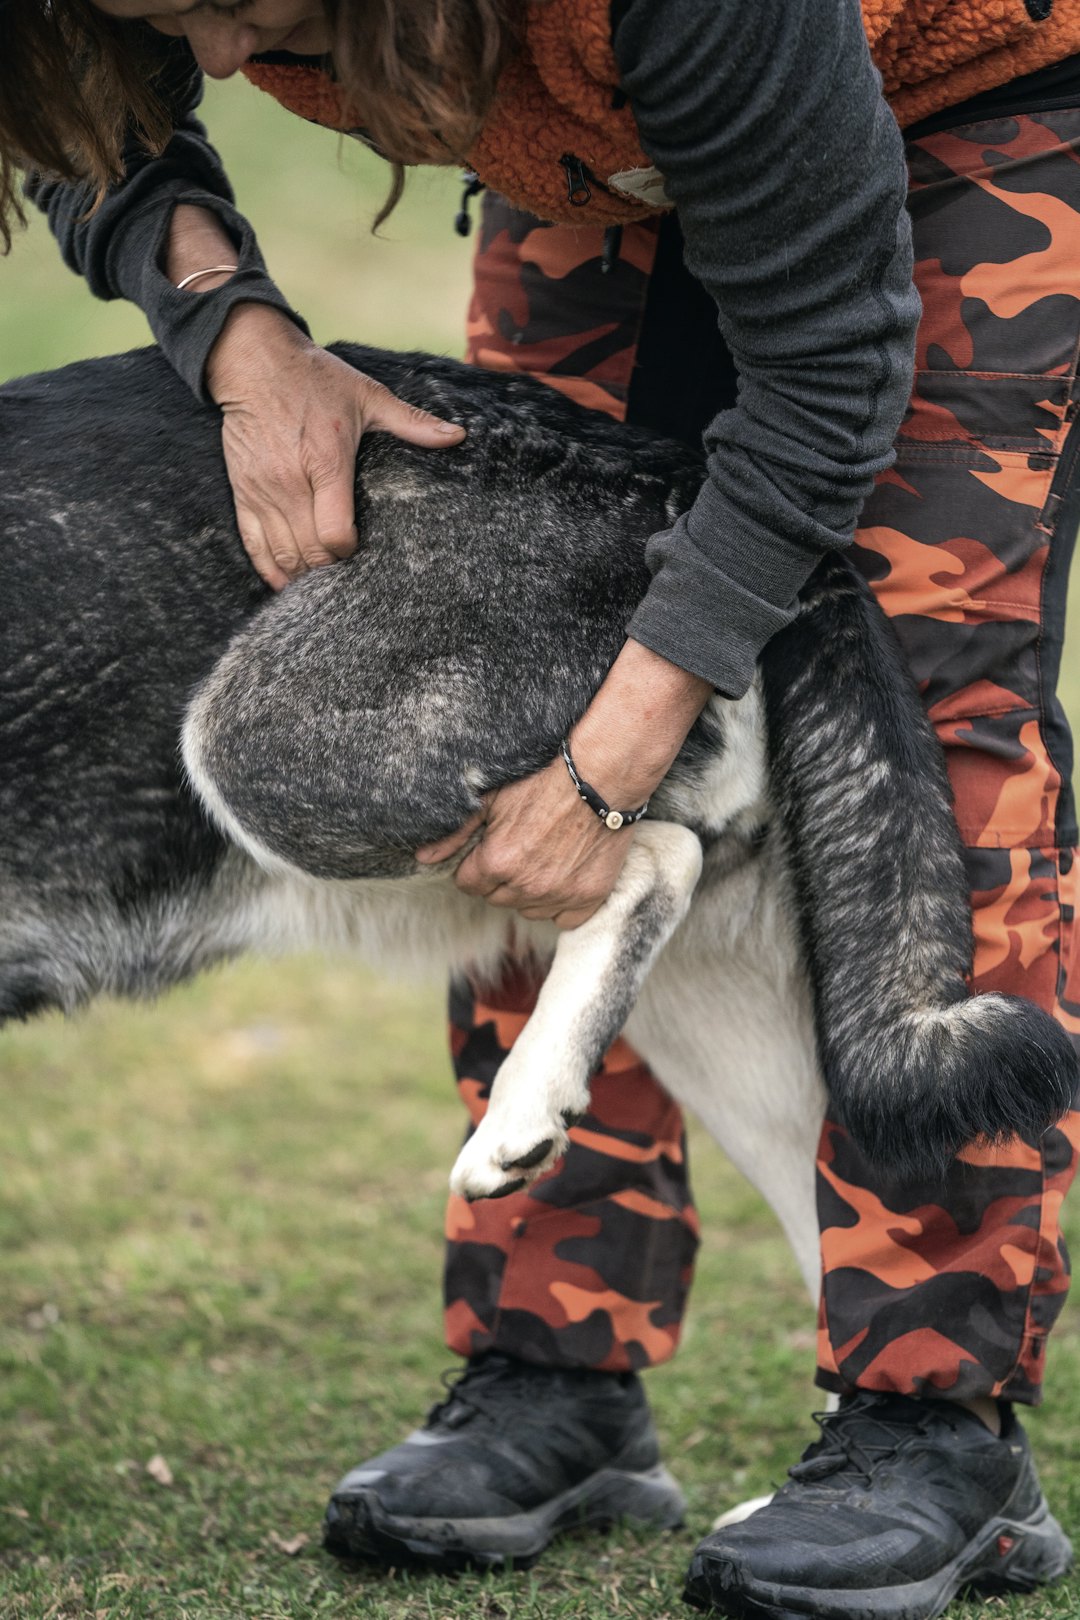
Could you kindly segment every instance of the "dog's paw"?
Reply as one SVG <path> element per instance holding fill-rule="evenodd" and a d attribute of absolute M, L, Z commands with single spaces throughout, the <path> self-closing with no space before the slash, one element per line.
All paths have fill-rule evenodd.
<path fill-rule="evenodd" d="M 506 1196 L 523 1188 L 546 1172 L 566 1150 L 568 1144 L 567 1123 L 549 1120 L 533 1124 L 530 1128 L 500 1129 L 497 1120 L 489 1113 L 461 1150 L 450 1177 L 451 1191 L 469 1200 Z"/>

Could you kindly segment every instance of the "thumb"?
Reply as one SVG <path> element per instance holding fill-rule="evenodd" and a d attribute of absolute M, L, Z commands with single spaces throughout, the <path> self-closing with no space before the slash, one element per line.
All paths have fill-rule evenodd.
<path fill-rule="evenodd" d="M 459 443 L 465 438 L 465 429 L 459 425 L 447 422 L 420 408 L 406 404 L 381 384 L 370 382 L 365 392 L 362 406 L 365 430 L 377 429 L 388 432 L 409 443 L 428 448 L 440 448 Z"/>

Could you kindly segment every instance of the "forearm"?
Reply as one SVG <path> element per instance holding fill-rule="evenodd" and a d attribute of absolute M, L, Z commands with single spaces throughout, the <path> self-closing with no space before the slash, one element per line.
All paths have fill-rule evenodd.
<path fill-rule="evenodd" d="M 869 59 L 857 0 L 822 7 L 813 0 L 764 0 L 750 9 L 733 0 L 616 0 L 615 51 L 645 149 L 664 175 L 666 192 L 678 206 L 688 268 L 712 296 L 740 377 L 737 407 L 717 417 L 705 434 L 709 477 L 693 509 L 651 543 L 647 555 L 655 579 L 629 631 L 654 650 L 707 676 L 730 697 L 747 689 L 760 648 L 793 616 L 797 592 L 824 551 L 850 542 L 860 503 L 885 465 L 909 395 L 918 304 L 912 286 L 902 143 Z"/>
<path fill-rule="evenodd" d="M 205 375 L 208 357 L 238 304 L 269 306 L 307 335 L 307 328 L 268 275 L 252 228 L 234 206 L 232 189 L 220 159 L 195 113 L 201 96 L 201 77 L 183 40 L 169 43 L 168 107 L 174 119 L 174 134 L 162 152 L 150 153 L 131 135 L 124 150 L 125 173 L 95 209 L 92 188 L 30 176 L 27 195 L 46 213 L 67 265 L 85 278 L 95 297 L 126 298 L 142 309 L 161 348 L 172 365 L 202 400 L 210 401 Z M 212 263 L 237 264 L 236 274 L 202 280 L 180 293 L 175 285 L 184 275 Z"/>
<path fill-rule="evenodd" d="M 280 323 L 284 317 L 307 338 L 307 327 L 269 277 L 250 224 L 233 208 L 184 191 L 169 200 L 167 210 L 133 242 L 134 227 L 123 244 L 124 261 L 120 273 L 124 293 L 143 310 L 165 355 L 199 398 L 209 403 L 214 396 L 208 385 L 207 370 L 211 354 L 232 319 L 253 306 L 268 306 Z M 181 291 L 176 286 L 186 275 L 214 264 L 235 265 L 237 270 L 203 278 Z"/>
<path fill-rule="evenodd" d="M 651 796 L 668 771 L 695 721 L 714 690 L 710 683 L 663 658 L 635 640 L 628 639 L 591 704 L 571 732 L 571 749 L 579 770 L 608 803 L 620 809 L 633 808 Z"/>
<path fill-rule="evenodd" d="M 311 346 L 306 330 L 277 298 L 264 297 L 262 288 L 250 287 L 250 299 L 232 301 L 219 314 L 210 303 L 203 305 L 196 302 L 232 284 L 239 256 L 236 245 L 214 213 L 202 206 L 180 203 L 172 211 L 163 257 L 164 277 L 176 288 L 190 276 L 198 277 L 179 294 L 197 318 L 206 309 L 210 322 L 200 323 L 198 346 L 190 346 L 188 353 L 202 352 L 202 392 L 219 405 L 230 399 L 236 388 L 236 378 L 253 378 L 264 358 L 272 368 L 286 363 L 297 346 Z"/>
<path fill-rule="evenodd" d="M 227 266 L 235 264 L 236 256 L 235 245 L 214 213 L 199 205 L 179 204 L 173 209 L 170 221 L 163 268 L 169 281 L 176 285 L 189 276 L 216 265 Z M 191 285 L 193 292 L 206 293 L 225 283 L 233 272 L 228 270 L 201 277 Z"/>

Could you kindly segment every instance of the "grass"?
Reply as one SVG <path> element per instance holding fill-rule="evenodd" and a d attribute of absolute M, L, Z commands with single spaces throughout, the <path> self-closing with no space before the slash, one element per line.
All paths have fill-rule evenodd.
<path fill-rule="evenodd" d="M 694 1143 L 706 1241 L 683 1353 L 649 1380 L 669 1460 L 691 1497 L 688 1531 L 655 1541 L 625 1533 L 562 1543 L 530 1576 L 394 1579 L 336 1565 L 317 1549 L 317 1527 L 325 1496 L 342 1468 L 396 1441 L 434 1396 L 445 1364 L 437 1311 L 443 1183 L 462 1127 L 441 1038 L 441 996 L 397 990 L 342 965 L 302 960 L 270 967 L 245 963 L 181 989 L 155 1007 L 98 1006 L 73 1023 L 49 1018 L 3 1036 L 6 1133 L 0 1157 L 0 1615 L 24 1620 L 153 1616 L 203 1620 L 331 1614 L 414 1620 L 442 1617 L 679 1615 L 679 1582 L 692 1542 L 720 1507 L 781 1477 L 812 1407 L 812 1314 L 769 1214 L 706 1141 Z M 1072 1317 L 1054 1338 L 1052 1406 L 1031 1421 L 1048 1488 L 1065 1520 L 1080 1529 L 1080 1488 L 1074 1451 L 1080 1407 L 1080 1334 Z M 1080 1613 L 1080 1583 L 995 1612 L 1037 1618 Z M 169 1464 L 171 1486 L 146 1471 L 157 1455 Z M 310 1538 L 292 1557 L 281 1545 Z"/>
<path fill-rule="evenodd" d="M 269 966 L 244 963 L 185 987 L 154 1007 L 99 1005 L 76 1021 L 43 1020 L 0 1036 L 5 1131 L 0 1139 L 0 1620 L 276 1620 L 363 1615 L 375 1620 L 592 1620 L 601 1616 L 681 1617 L 680 1583 L 690 1549 L 718 1509 L 779 1479 L 806 1437 L 813 1394 L 812 1316 L 772 1217 L 707 1141 L 694 1139 L 705 1242 L 682 1354 L 648 1380 L 668 1456 L 691 1500 L 687 1531 L 655 1541 L 625 1533 L 562 1542 L 531 1575 L 454 1579 L 390 1577 L 336 1565 L 317 1549 L 325 1496 L 344 1467 L 396 1441 L 435 1396 L 444 1365 L 438 1310 L 443 1184 L 463 1127 L 442 1042 L 441 993 L 395 990 L 344 965 L 302 960 Z M 323 340 L 337 335 L 459 353 L 470 251 L 450 230 L 458 194 L 453 176 L 419 176 L 381 241 L 366 232 L 385 177 L 370 157 L 288 117 L 248 86 L 211 87 L 210 120 L 275 274 Z M 0 266 L 0 377 L 145 341 L 143 319 L 125 306 L 95 304 L 61 265 L 38 222 Z M 1046 1485 L 1064 1522 L 1080 1535 L 1080 1326 L 1073 1306 L 1053 1338 L 1049 1405 L 1030 1422 Z M 957 1606 L 955 1615 L 1041 1620 L 1080 1615 L 1080 1581 L 1028 1600 Z M 1080 684 L 1071 673 L 1071 706 L 1080 714 Z"/>

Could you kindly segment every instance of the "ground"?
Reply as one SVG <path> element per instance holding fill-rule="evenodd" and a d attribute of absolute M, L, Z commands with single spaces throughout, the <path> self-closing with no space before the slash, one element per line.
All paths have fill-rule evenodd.
<path fill-rule="evenodd" d="M 770 1215 L 706 1140 L 693 1143 L 705 1241 L 685 1343 L 677 1360 L 648 1379 L 668 1459 L 691 1499 L 687 1531 L 653 1540 L 627 1534 L 565 1542 L 529 1576 L 392 1579 L 337 1565 L 317 1547 L 323 1501 L 344 1467 L 395 1442 L 439 1392 L 438 1373 L 451 1362 L 439 1335 L 440 1224 L 445 1180 L 462 1129 L 441 1034 L 441 996 L 398 990 L 344 965 L 305 960 L 272 965 L 246 963 L 203 979 L 151 1007 L 100 1006 L 72 1024 L 50 1018 L 3 1036 L 5 1131 L 0 1156 L 0 1610 L 4 1619 L 230 1620 L 361 1613 L 375 1620 L 680 1615 L 679 1584 L 693 1542 L 720 1508 L 779 1479 L 812 1427 L 813 1314 Z M 1070 1311 L 1051 1349 L 1052 1403 L 1030 1423 L 1048 1491 L 1065 1522 L 1080 1530 L 1080 1324 Z M 1080 1580 L 1050 1595 L 998 1610 L 1032 1619 L 1080 1614 Z"/>

